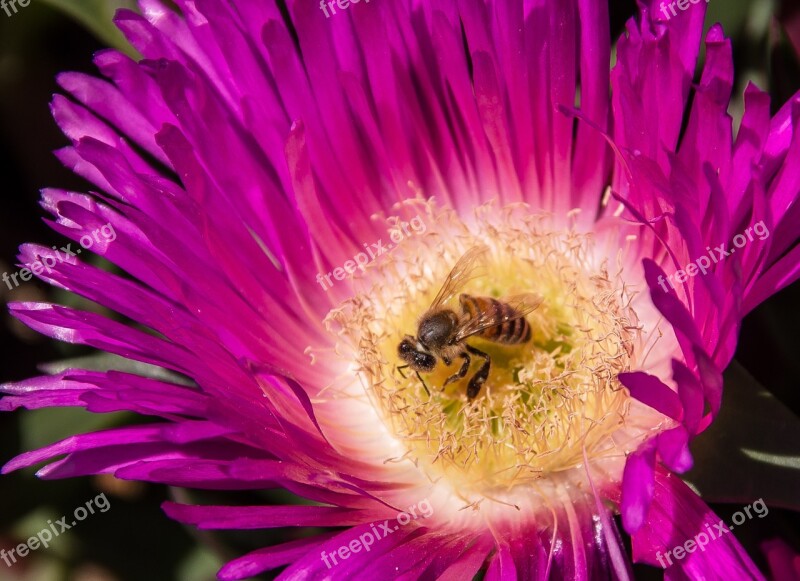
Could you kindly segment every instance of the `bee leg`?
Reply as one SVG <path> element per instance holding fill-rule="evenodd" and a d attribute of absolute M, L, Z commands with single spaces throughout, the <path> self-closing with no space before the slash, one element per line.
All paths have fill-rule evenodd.
<path fill-rule="evenodd" d="M 453 382 L 461 379 L 465 376 L 468 371 L 471 362 L 471 358 L 469 354 L 465 351 L 459 355 L 464 359 L 464 362 L 459 370 L 448 378 L 443 385 L 444 387 Z"/>
<path fill-rule="evenodd" d="M 491 359 L 489 355 L 469 345 L 466 345 L 466 349 L 472 354 L 484 358 L 485 361 L 469 382 L 467 392 L 468 399 L 472 400 L 477 396 L 488 377 L 491 363 Z"/>
<path fill-rule="evenodd" d="M 427 394 L 430 398 L 430 392 L 425 383 L 419 372 L 415 371 L 416 374 Z M 408 368 L 410 365 L 404 365 L 395 368 L 405 380 L 408 377 L 401 370 Z"/>
<path fill-rule="evenodd" d="M 415 371 L 416 374 L 418 378 L 422 384 L 425 390 L 427 395 L 430 397 L 430 392 L 422 377 L 421 376 L 418 371 Z"/>

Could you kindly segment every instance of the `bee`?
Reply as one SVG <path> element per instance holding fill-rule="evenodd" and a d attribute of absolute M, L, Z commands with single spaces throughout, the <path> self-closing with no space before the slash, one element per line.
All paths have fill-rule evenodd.
<path fill-rule="evenodd" d="M 399 367 L 398 371 L 409 367 L 414 370 L 429 396 L 430 393 L 420 374 L 434 371 L 439 358 L 448 366 L 457 358 L 464 359 L 459 370 L 449 377 L 442 387 L 464 378 L 468 373 L 473 356 L 483 359 L 479 368 L 469 380 L 467 388 L 467 397 L 471 400 L 477 396 L 488 377 L 491 365 L 491 356 L 465 342 L 469 338 L 475 336 L 504 345 L 520 345 L 531 339 L 531 326 L 525 317 L 543 302 L 540 296 L 530 293 L 499 299 L 471 295 L 463 293 L 459 295 L 460 313 L 446 305 L 464 286 L 467 282 L 475 278 L 488 249 L 484 245 L 470 248 L 455 264 L 428 310 L 420 317 L 416 337 L 407 334 L 398 345 L 398 355 L 407 364 Z"/>

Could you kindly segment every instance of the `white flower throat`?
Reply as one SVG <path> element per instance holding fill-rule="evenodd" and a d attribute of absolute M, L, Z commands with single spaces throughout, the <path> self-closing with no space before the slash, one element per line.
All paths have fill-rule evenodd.
<path fill-rule="evenodd" d="M 342 305 L 329 316 L 329 324 L 339 325 L 353 350 L 369 396 L 391 433 L 404 445 L 405 455 L 434 481 L 445 478 L 467 494 L 495 495 L 580 466 L 586 453 L 590 457 L 621 454 L 609 437 L 625 423 L 630 397 L 617 378 L 642 351 L 641 329 L 635 312 L 629 306 L 633 299 L 618 273 L 611 274 L 606 263 L 593 260 L 593 238 L 570 230 L 548 231 L 546 218 L 538 217 L 512 218 L 510 211 L 500 224 L 479 220 L 469 228 L 449 213 L 428 219 L 437 226 L 419 239 L 416 248 L 405 247 L 380 266 L 377 286 Z M 413 357 L 401 357 L 397 350 L 406 338 L 409 347 L 429 356 L 433 351 L 416 337 L 420 318 L 438 300 L 460 258 L 478 253 L 484 254 L 483 267 L 459 277 L 442 305 L 463 318 L 468 316 L 458 294 L 493 299 L 525 317 L 507 317 L 502 324 L 463 339 L 472 356 L 469 362 L 455 349 L 423 365 L 402 369 Z M 491 365 L 477 392 L 469 394 L 471 383 L 485 363 L 475 352 L 484 354 Z M 524 332 L 529 326 L 529 341 L 501 341 L 503 334 Z"/>

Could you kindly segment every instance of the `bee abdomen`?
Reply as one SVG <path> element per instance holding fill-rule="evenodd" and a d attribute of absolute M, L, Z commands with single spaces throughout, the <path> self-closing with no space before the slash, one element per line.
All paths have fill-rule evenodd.
<path fill-rule="evenodd" d="M 517 313 L 510 305 L 490 297 L 476 297 L 462 293 L 460 300 L 462 308 L 470 318 L 484 317 L 497 322 L 495 326 L 490 327 L 476 335 L 494 342 L 505 344 L 518 344 L 526 342 L 531 338 L 531 327 L 525 317 L 519 317 L 512 319 Z"/>

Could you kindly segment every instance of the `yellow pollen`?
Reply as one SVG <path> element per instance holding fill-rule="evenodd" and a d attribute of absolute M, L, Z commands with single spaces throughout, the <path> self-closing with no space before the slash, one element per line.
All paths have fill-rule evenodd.
<path fill-rule="evenodd" d="M 592 236 L 567 229 L 553 230 L 548 216 L 531 216 L 523 206 L 499 210 L 482 207 L 468 227 L 451 212 L 429 215 L 427 232 L 401 244 L 368 277 L 374 284 L 330 313 L 327 324 L 338 331 L 354 360 L 368 396 L 404 454 L 400 457 L 386 457 L 386 461 L 412 460 L 433 482 L 444 478 L 465 495 L 500 495 L 515 488 L 582 465 L 586 457 L 597 458 L 621 453 L 610 438 L 623 424 L 630 398 L 615 377 L 630 368 L 634 353 L 641 353 L 643 341 L 639 320 L 630 306 L 634 293 L 623 283 L 618 265 L 598 248 Z M 483 361 L 475 356 L 465 377 L 444 387 L 445 380 L 459 370 L 462 360 L 456 358 L 448 368 L 440 358 L 433 372 L 421 373 L 431 396 L 411 369 L 399 373 L 398 345 L 405 335 L 416 336 L 419 318 L 426 312 L 454 264 L 469 249 L 482 244 L 490 249 L 482 274 L 466 282 L 461 293 L 498 298 L 533 292 L 543 297 L 543 303 L 526 317 L 532 329 L 532 339 L 521 345 L 503 345 L 475 336 L 465 341 L 491 356 L 491 371 L 478 396 L 470 402 L 465 392 L 469 381 Z M 447 306 L 461 314 L 457 297 Z"/>

